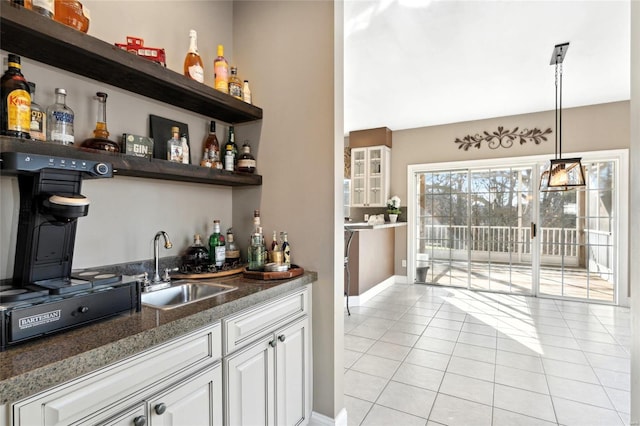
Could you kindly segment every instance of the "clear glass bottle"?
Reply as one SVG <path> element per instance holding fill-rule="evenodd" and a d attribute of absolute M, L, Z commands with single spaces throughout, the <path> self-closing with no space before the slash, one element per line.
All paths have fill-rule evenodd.
<path fill-rule="evenodd" d="M 182 150 L 182 163 L 185 164 L 190 164 L 190 150 L 186 133 L 183 133 L 180 138 Z"/>
<path fill-rule="evenodd" d="M 240 100 L 243 100 L 242 93 L 242 84 L 241 80 L 237 77 L 237 67 L 232 66 L 230 70 L 230 74 L 228 86 L 229 88 L 229 94 L 234 97 Z"/>
<path fill-rule="evenodd" d="M 236 169 L 237 155 L 237 146 L 235 143 L 235 138 L 234 127 L 230 125 L 228 140 L 225 149 L 224 165 L 224 169 L 229 171 L 233 171 Z"/>
<path fill-rule="evenodd" d="M 237 245 L 234 240 L 233 228 L 229 228 L 226 233 L 225 260 L 227 264 L 236 266 L 240 266 L 240 251 Z"/>
<path fill-rule="evenodd" d="M 75 141 L 74 134 L 74 111 L 66 105 L 66 90 L 62 88 L 55 88 L 56 102 L 47 108 L 47 138 L 50 142 L 66 145 L 73 145 Z"/>
<path fill-rule="evenodd" d="M 253 231 L 250 237 L 248 251 L 248 270 L 262 270 L 266 261 L 266 249 L 264 243 L 264 237 L 262 234 L 262 228 L 260 222 L 260 210 L 254 210 L 253 227 Z"/>
<path fill-rule="evenodd" d="M 220 268 L 225 262 L 226 254 L 225 241 L 224 237 L 221 233 L 220 220 L 214 220 L 213 231 L 209 239 L 209 254 L 211 263 L 215 264 L 216 268 Z"/>
<path fill-rule="evenodd" d="M 210 122 L 209 132 L 204 142 L 205 148 L 208 149 L 209 160 L 212 165 L 210 166 L 218 169 L 222 169 L 222 164 L 220 160 L 220 146 L 216 134 L 216 122 L 212 120 Z"/>
<path fill-rule="evenodd" d="M 81 146 L 88 148 L 113 152 L 119 152 L 120 150 L 118 144 L 108 139 L 110 134 L 107 128 L 106 107 L 107 94 L 103 92 L 97 92 L 96 97 L 98 104 L 96 123 L 96 126 L 93 132 L 94 136 L 93 138 L 89 138 L 82 142 Z"/>
<path fill-rule="evenodd" d="M 28 82 L 31 93 L 31 112 L 30 133 L 31 139 L 41 141 L 46 141 L 46 112 L 35 100 L 36 84 L 32 82 Z"/>
<path fill-rule="evenodd" d="M 238 171 L 246 172 L 250 173 L 254 173 L 256 169 L 256 161 L 250 151 L 250 146 L 247 142 L 243 146 L 242 151 L 243 151 L 240 155 L 237 162 L 237 167 Z"/>
<path fill-rule="evenodd" d="M 209 253 L 206 247 L 202 243 L 200 234 L 194 234 L 194 241 L 193 245 L 189 247 L 183 256 L 183 264 L 188 267 L 195 268 L 200 268 L 200 272 L 204 272 L 206 267 L 209 263 Z"/>
<path fill-rule="evenodd" d="M 30 109 L 31 99 L 29 86 L 21 71 L 21 61 L 20 56 L 12 54 L 8 54 L 8 68 L 1 78 L 1 113 L 0 134 L 19 138 L 30 139 L 30 124 L 31 118 Z"/>
<path fill-rule="evenodd" d="M 178 163 L 182 163 L 182 155 L 183 157 L 182 148 L 182 143 L 179 136 L 179 127 L 172 127 L 171 130 L 172 134 L 172 138 L 167 142 L 167 160 Z"/>
<path fill-rule="evenodd" d="M 190 42 L 188 51 L 185 57 L 183 71 L 184 71 L 184 75 L 203 84 L 204 80 L 204 73 L 203 62 L 197 50 L 197 32 L 194 30 L 190 30 L 189 34 Z"/>
<path fill-rule="evenodd" d="M 229 75 L 229 68 L 227 60 L 224 57 L 224 50 L 223 45 L 217 45 L 217 56 L 214 62 L 214 88 L 224 93 L 228 93 Z"/>
<path fill-rule="evenodd" d="M 243 90 L 242 91 L 243 101 L 250 104 L 252 103 L 252 99 L 251 92 L 249 85 L 249 81 L 248 80 L 244 80 Z"/>

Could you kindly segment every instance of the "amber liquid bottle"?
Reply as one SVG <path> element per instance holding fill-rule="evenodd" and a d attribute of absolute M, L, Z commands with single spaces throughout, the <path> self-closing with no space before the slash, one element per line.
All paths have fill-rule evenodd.
<path fill-rule="evenodd" d="M 214 120 L 210 121 L 210 126 L 209 133 L 206 138 L 204 142 L 204 146 L 208 153 L 208 159 L 210 162 L 212 168 L 222 169 L 222 164 L 220 160 L 220 146 L 216 134 L 216 124 Z"/>
<path fill-rule="evenodd" d="M 224 50 L 223 45 L 218 45 L 217 50 L 217 55 L 218 55 L 214 61 L 214 65 L 215 81 L 214 88 L 224 93 L 228 93 L 229 87 L 228 88 L 229 80 L 229 66 L 227 61 L 224 57 Z"/>
<path fill-rule="evenodd" d="M 197 50 L 197 34 L 195 30 L 190 30 L 189 36 L 190 38 L 190 42 L 189 49 L 185 57 L 184 64 L 184 75 L 203 84 L 204 80 L 204 73 L 203 62 Z"/>
<path fill-rule="evenodd" d="M 30 139 L 31 105 L 31 97 L 29 85 L 21 72 L 20 56 L 9 53 L 8 58 L 8 68 L 0 80 L 0 89 L 1 95 L 0 110 L 0 134 L 19 138 Z"/>

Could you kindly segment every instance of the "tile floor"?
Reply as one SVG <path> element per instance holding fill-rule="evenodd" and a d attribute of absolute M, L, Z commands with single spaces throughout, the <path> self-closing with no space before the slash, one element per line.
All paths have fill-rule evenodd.
<path fill-rule="evenodd" d="M 414 284 L 395 284 L 361 306 L 351 308 L 351 316 L 345 315 L 345 375 L 344 379 L 345 401 L 349 425 L 492 425 L 496 426 L 533 425 L 628 425 L 630 421 L 630 309 L 604 305 L 481 292 Z"/>

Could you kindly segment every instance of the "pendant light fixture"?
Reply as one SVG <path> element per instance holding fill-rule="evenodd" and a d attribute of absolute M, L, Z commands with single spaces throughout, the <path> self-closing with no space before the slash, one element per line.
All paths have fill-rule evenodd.
<path fill-rule="evenodd" d="M 556 129 L 555 136 L 555 158 L 551 160 L 549 165 L 541 175 L 540 190 L 545 191 L 564 191 L 585 186 L 585 180 L 584 171 L 581 162 L 581 158 L 562 158 L 562 64 L 569 46 L 568 42 L 555 46 L 551 59 L 550 65 L 555 65 L 555 125 Z"/>

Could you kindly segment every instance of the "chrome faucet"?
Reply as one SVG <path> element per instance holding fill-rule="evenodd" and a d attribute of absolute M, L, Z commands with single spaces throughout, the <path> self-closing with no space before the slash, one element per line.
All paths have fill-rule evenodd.
<path fill-rule="evenodd" d="M 164 279 L 161 279 L 159 273 L 159 238 L 162 236 L 164 239 L 164 248 L 168 249 L 172 248 L 172 244 L 167 233 L 164 231 L 158 231 L 154 238 L 154 275 L 152 283 L 160 283 L 169 281 L 168 273 L 167 275 L 166 273 Z"/>

